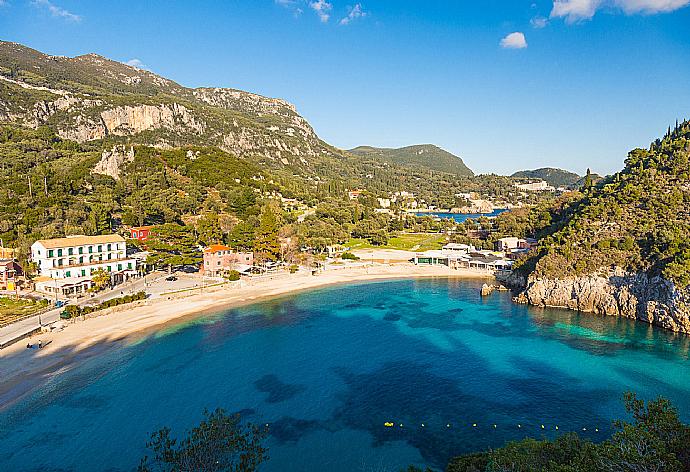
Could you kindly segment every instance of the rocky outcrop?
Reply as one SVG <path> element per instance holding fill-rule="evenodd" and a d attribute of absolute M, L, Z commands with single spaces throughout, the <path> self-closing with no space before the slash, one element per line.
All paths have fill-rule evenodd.
<path fill-rule="evenodd" d="M 528 277 L 522 290 L 516 298 L 516 302 L 542 306 L 558 307 L 611 316 L 620 316 L 640 320 L 672 331 L 690 334 L 690 291 L 676 287 L 672 282 L 657 276 L 651 277 L 644 273 L 627 273 L 619 269 L 608 272 L 560 279 L 546 278 L 539 278 L 533 275 Z"/>
<path fill-rule="evenodd" d="M 101 118 L 109 134 L 125 136 L 139 133 L 143 131 L 161 128 L 182 131 L 192 131 L 200 134 L 204 133 L 204 127 L 185 106 L 174 103 L 169 105 L 143 105 L 118 107 L 101 112 Z"/>
<path fill-rule="evenodd" d="M 128 150 L 126 146 L 114 146 L 111 151 L 103 150 L 101 158 L 92 171 L 92 173 L 106 175 L 113 177 L 117 181 L 120 177 L 121 167 L 126 163 L 133 161 L 135 156 L 133 147 L 130 146 Z"/>

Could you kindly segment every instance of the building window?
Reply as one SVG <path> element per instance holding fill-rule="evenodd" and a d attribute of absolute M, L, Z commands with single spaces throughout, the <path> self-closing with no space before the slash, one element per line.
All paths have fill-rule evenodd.
<path fill-rule="evenodd" d="M 83 247 L 79 247 L 78 249 L 78 253 L 81 254 L 83 254 Z"/>
<path fill-rule="evenodd" d="M 79 259 L 79 263 L 82 264 L 83 262 L 83 258 L 84 260 L 83 256 L 80 256 Z"/>
<path fill-rule="evenodd" d="M 111 266 L 107 266 L 107 272 L 111 272 L 112 270 Z"/>
<path fill-rule="evenodd" d="M 69 248 L 68 251 L 68 255 L 73 255 L 73 248 Z"/>
<path fill-rule="evenodd" d="M 48 257 L 53 257 L 54 253 L 54 252 L 52 249 L 48 251 Z M 40 255 L 40 252 L 39 253 Z"/>
<path fill-rule="evenodd" d="M 86 270 L 84 269 L 81 270 L 81 275 L 82 277 L 86 275 Z"/>
<path fill-rule="evenodd" d="M 64 254 L 63 253 L 62 249 L 58 249 L 57 253 L 59 258 L 60 257 Z"/>
<path fill-rule="evenodd" d="M 93 251 L 93 246 L 89 246 L 88 251 L 90 253 L 94 252 Z"/>
<path fill-rule="evenodd" d="M 100 252 L 102 252 L 102 245 L 98 245 L 97 251 Z"/>
<path fill-rule="evenodd" d="M 107 250 L 110 251 L 111 249 L 111 244 L 107 244 Z"/>
<path fill-rule="evenodd" d="M 132 268 L 132 264 L 130 261 L 127 265 L 129 270 L 133 269 Z"/>
<path fill-rule="evenodd" d="M 118 271 L 121 271 L 122 269 L 122 264 L 118 264 Z"/>
<path fill-rule="evenodd" d="M 65 277 L 69 278 L 71 275 L 71 271 L 66 271 L 65 273 Z"/>

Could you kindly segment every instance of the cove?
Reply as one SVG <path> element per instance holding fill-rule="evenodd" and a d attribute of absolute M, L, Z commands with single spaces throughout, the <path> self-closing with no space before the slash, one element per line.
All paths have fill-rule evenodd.
<path fill-rule="evenodd" d="M 620 397 L 628 389 L 647 399 L 662 395 L 672 400 L 686 422 L 690 411 L 690 339 L 627 320 L 512 304 L 508 294 L 498 293 L 483 299 L 478 294 L 482 282 L 448 279 L 417 279 L 330 287 L 234 309 L 163 330 L 135 344 L 105 353 L 54 379 L 0 414 L 0 465 L 2 470 L 134 471 L 145 450 L 148 433 L 169 425 L 177 434 L 199 422 L 203 408 L 240 412 L 247 421 L 270 424 L 269 459 L 261 471 L 331 471 L 395 470 L 413 463 L 442 469 L 450 457 L 529 436 L 540 438 L 575 430 L 596 441 L 611 435 L 611 419 L 625 416 Z M 394 428 L 383 427 L 388 420 L 396 423 Z"/>

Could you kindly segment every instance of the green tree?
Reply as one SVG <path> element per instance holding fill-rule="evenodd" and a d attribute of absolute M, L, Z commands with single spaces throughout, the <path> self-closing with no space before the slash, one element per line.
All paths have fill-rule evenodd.
<path fill-rule="evenodd" d="M 280 244 L 278 240 L 278 229 L 279 231 L 278 220 L 275 211 L 271 205 L 265 205 L 260 216 L 260 221 L 256 233 L 254 244 L 254 249 L 260 258 L 267 260 L 277 260 L 280 255 Z"/>
<path fill-rule="evenodd" d="M 224 410 L 218 409 L 213 412 L 204 411 L 204 419 L 183 438 L 179 440 L 171 437 L 171 428 L 164 428 L 152 434 L 146 446 L 153 453 L 152 457 L 144 456 L 138 468 L 138 472 L 151 472 L 155 470 L 170 472 L 249 472 L 257 470 L 258 466 L 268 459 L 267 450 L 262 444 L 269 430 L 250 424 L 241 424 L 239 415 L 227 415 Z"/>
<path fill-rule="evenodd" d="M 218 214 L 215 212 L 207 212 L 198 221 L 196 227 L 198 234 L 198 238 L 200 243 L 207 246 L 214 243 L 218 243 L 223 239 L 223 234 L 220 226 Z"/>
<path fill-rule="evenodd" d="M 103 269 L 97 269 L 92 275 L 92 281 L 95 283 L 94 288 L 99 291 L 105 288 L 110 284 L 111 278 L 110 273 Z"/>

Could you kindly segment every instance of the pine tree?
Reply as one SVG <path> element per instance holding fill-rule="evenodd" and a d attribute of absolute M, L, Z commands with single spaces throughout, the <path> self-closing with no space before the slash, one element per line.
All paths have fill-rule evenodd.
<path fill-rule="evenodd" d="M 262 260 L 277 260 L 280 255 L 280 245 L 278 241 L 278 231 L 279 227 L 277 218 L 274 210 L 270 205 L 266 205 L 261 213 L 259 225 L 257 229 L 254 244 L 254 250 Z"/>

